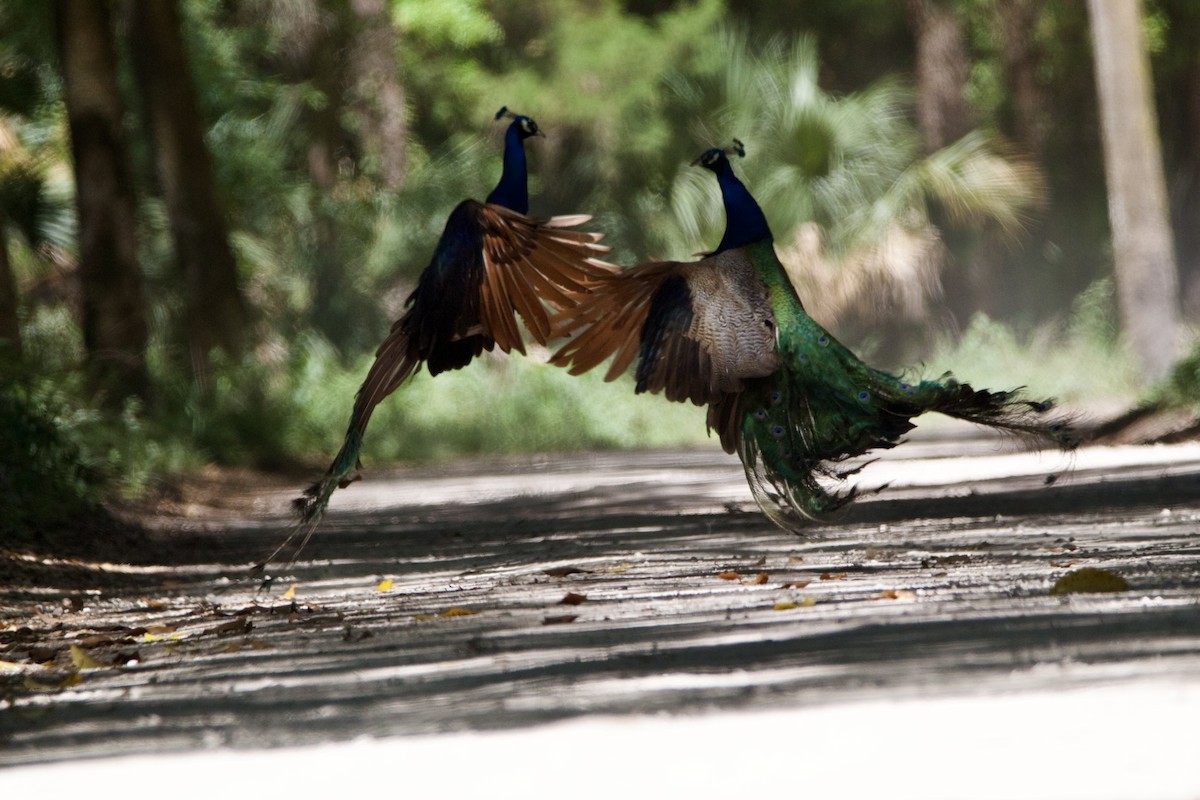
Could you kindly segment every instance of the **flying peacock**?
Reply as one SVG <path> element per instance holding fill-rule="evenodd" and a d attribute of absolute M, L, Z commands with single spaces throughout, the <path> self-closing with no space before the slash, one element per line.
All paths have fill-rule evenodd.
<path fill-rule="evenodd" d="M 600 234 L 569 229 L 589 221 L 586 215 L 560 216 L 541 221 L 528 217 L 527 167 L 524 140 L 542 135 L 534 119 L 510 112 L 505 106 L 495 116 L 513 119 L 506 129 L 502 175 L 484 203 L 465 199 L 451 212 L 431 259 L 406 302 L 407 308 L 377 350 L 375 359 L 357 395 L 342 447 L 321 480 L 309 487 L 295 502 L 303 526 L 311 527 L 319 520 L 333 492 L 353 481 L 365 432 L 374 408 L 424 364 L 431 375 L 465 366 L 484 350 L 524 351 L 524 342 L 516 319 L 519 315 L 531 337 L 544 346 L 549 340 L 551 311 L 573 307 L 612 267 L 596 258 L 610 249 L 599 244 Z"/>
<path fill-rule="evenodd" d="M 734 173 L 728 155 L 745 156 L 744 146 L 736 139 L 731 147 L 709 149 L 693 162 L 717 175 L 728 223 L 717 249 L 694 262 L 649 262 L 611 275 L 582 302 L 555 315 L 554 334 L 572 337 L 550 360 L 578 375 L 613 357 L 605 379 L 614 380 L 636 360 L 636 392 L 662 392 L 670 400 L 708 406 L 707 425 L 717 432 L 724 450 L 739 455 L 757 503 L 773 521 L 785 528 L 839 508 L 855 494 L 836 486 L 855 471 L 838 464 L 873 449 L 894 447 L 914 425 L 911 418 L 933 411 L 1070 448 L 1078 443 L 1066 422 L 1051 415 L 1052 402 L 1025 399 L 1019 391 L 977 390 L 947 374 L 936 380 L 908 381 L 866 365 L 808 315 L 775 252 L 771 232 L 760 206 Z"/>

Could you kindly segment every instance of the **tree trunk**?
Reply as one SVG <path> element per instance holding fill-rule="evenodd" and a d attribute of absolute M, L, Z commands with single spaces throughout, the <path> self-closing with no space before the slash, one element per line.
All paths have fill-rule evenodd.
<path fill-rule="evenodd" d="M 970 71 L 970 61 L 962 28 L 954 6 L 941 0 L 905 0 L 910 25 L 914 33 L 916 48 L 917 116 L 927 153 L 932 152 L 960 138 L 974 127 L 973 116 L 964 94 Z"/>
<path fill-rule="evenodd" d="M 117 82 L 117 68 L 108 4 L 102 0 L 56 0 L 55 21 L 74 165 L 79 231 L 79 272 L 82 295 L 81 323 L 93 386 L 113 405 L 128 395 L 149 396 L 149 381 L 145 358 L 148 335 L 142 277 L 137 263 L 134 191 L 130 179 L 122 125 L 123 110 Z"/>
<path fill-rule="evenodd" d="M 1037 79 L 1037 59 L 1034 49 L 1034 31 L 1042 5 L 1041 0 L 997 0 L 995 5 L 1001 32 L 1001 61 L 1012 110 L 1012 123 L 1015 137 L 1037 162 L 1043 164 L 1046 127 L 1044 120 L 1044 95 Z"/>
<path fill-rule="evenodd" d="M 186 331 L 194 375 L 202 382 L 207 372 L 211 350 L 218 345 L 233 355 L 240 351 L 245 324 L 245 309 L 238 283 L 237 267 L 230 243 L 224 209 L 218 195 L 210 153 L 204 139 L 204 129 L 184 45 L 176 0 L 136 1 L 129 3 L 131 48 L 137 84 L 143 100 L 154 149 L 157 173 L 168 214 L 177 259 L 186 287 Z"/>
<path fill-rule="evenodd" d="M 1183 293 L 1186 312 L 1193 317 L 1200 317 L 1200 227 L 1195 223 L 1200 217 L 1200 53 L 1194 52 L 1179 92 L 1182 96 L 1182 119 L 1178 119 L 1183 136 L 1176 139 L 1176 145 L 1179 149 L 1174 167 L 1171 171 L 1170 191 L 1178 260 L 1182 280 L 1185 285 Z"/>
<path fill-rule="evenodd" d="M 329 201 L 334 195 L 343 162 L 351 157 L 355 144 L 341 124 L 346 107 L 347 55 L 351 48 L 348 0 L 318 3 L 313 0 L 303 0 L 310 6 L 294 30 L 295 35 L 291 44 L 293 67 L 300 79 L 307 80 L 320 92 L 323 102 L 309 106 L 304 117 L 307 135 L 307 166 L 313 190 L 311 194 L 314 273 L 313 323 L 339 348 L 345 347 L 346 316 L 345 297 L 351 296 L 342 284 L 347 280 L 346 267 L 340 253 L 338 221 L 328 209 Z"/>
<path fill-rule="evenodd" d="M 355 20 L 354 43 L 351 54 L 352 101 L 362 126 L 361 137 L 365 153 L 377 160 L 380 180 L 385 189 L 395 191 L 403 187 L 407 169 L 406 152 L 408 133 L 405 111 L 406 95 L 398 76 L 395 29 L 390 16 L 390 5 L 382 0 L 350 0 L 350 8 Z"/>
<path fill-rule="evenodd" d="M 1152 99 L 1149 62 L 1140 27 L 1140 6 L 1136 0 L 1088 0 L 1095 52 L 1095 72 L 1100 105 L 1110 223 L 1112 228 L 1114 264 L 1122 330 L 1148 381 L 1167 375 L 1179 352 L 1177 273 L 1172 243 L 1156 114 Z"/>
<path fill-rule="evenodd" d="M 6 228 L 7 223 L 3 209 L 0 209 L 0 379 L 5 375 L 5 365 L 20 360 L 22 352 L 22 346 L 18 312 L 18 299 L 16 284 L 8 254 L 8 238 Z"/>

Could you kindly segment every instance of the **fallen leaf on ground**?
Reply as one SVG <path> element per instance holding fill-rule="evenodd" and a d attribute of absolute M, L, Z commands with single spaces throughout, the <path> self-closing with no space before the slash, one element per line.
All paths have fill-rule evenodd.
<path fill-rule="evenodd" d="M 394 586 L 394 579 L 386 579 L 381 581 L 376 588 L 377 591 L 382 592 L 391 590 Z"/>
<path fill-rule="evenodd" d="M 1070 572 L 1058 579 L 1050 591 L 1051 595 L 1057 595 L 1075 593 L 1096 593 L 1125 591 L 1129 589 L 1129 584 L 1124 578 L 1112 572 L 1097 568 L 1085 567 Z"/>
<path fill-rule="evenodd" d="M 24 680 L 25 688 L 35 691 L 55 691 L 81 683 L 83 678 L 79 672 L 73 671 L 64 676 L 60 673 L 53 673 L 42 675 L 27 675 Z"/>
<path fill-rule="evenodd" d="M 28 651 L 29 660 L 38 663 L 53 661 L 57 654 L 58 650 L 48 647 L 31 647 Z"/>
<path fill-rule="evenodd" d="M 112 638 L 102 634 L 93 634 L 82 638 L 76 643 L 80 646 L 88 649 L 113 644 L 114 642 Z"/>
<path fill-rule="evenodd" d="M 795 602 L 785 601 L 774 603 L 773 610 L 779 611 L 790 610 L 800 608 L 810 607 L 816 604 L 815 598 L 807 596 Z"/>
<path fill-rule="evenodd" d="M 769 576 L 767 572 L 763 571 L 757 574 L 754 578 L 744 582 L 748 585 L 761 585 L 768 582 Z"/>
<path fill-rule="evenodd" d="M 875 600 L 886 599 L 894 600 L 903 599 L 909 599 L 915 596 L 913 592 L 906 590 L 884 590 L 870 598 Z"/>
<path fill-rule="evenodd" d="M 564 624 L 574 622 L 578 617 L 578 615 L 570 614 L 562 615 L 546 617 L 543 620 L 543 625 Z"/>
<path fill-rule="evenodd" d="M 476 615 L 480 613 L 480 611 L 476 609 L 472 609 L 461 607 L 452 607 L 441 612 L 440 616 L 445 617 L 460 617 Z"/>
<path fill-rule="evenodd" d="M 160 636 L 166 634 L 176 632 L 176 627 L 168 624 L 159 624 L 145 627 L 145 632 L 153 635 Z"/>
<path fill-rule="evenodd" d="M 559 604 L 572 605 L 579 605 L 586 601 L 587 599 L 586 595 L 569 592 L 559 601 Z"/>
<path fill-rule="evenodd" d="M 296 595 L 296 589 L 298 584 L 292 583 L 288 589 L 281 597 L 281 599 L 286 599 L 288 600 L 295 599 Z"/>
<path fill-rule="evenodd" d="M 87 651 L 77 645 L 73 644 L 70 647 L 71 659 L 77 669 L 83 669 L 106 668 L 108 665 L 102 663 L 91 657 Z"/>
<path fill-rule="evenodd" d="M 121 651 L 116 654 L 113 661 L 113 666 L 121 666 L 141 661 L 140 653 L 136 650 L 130 651 Z"/>
<path fill-rule="evenodd" d="M 247 617 L 239 617 L 216 626 L 207 632 L 214 633 L 219 637 L 223 637 L 237 635 L 242 635 L 252 630 L 253 624 Z"/>
<path fill-rule="evenodd" d="M 559 567 L 551 568 L 541 571 L 546 575 L 553 577 L 565 577 L 574 574 L 590 572 L 584 569 L 571 566 Z"/>
<path fill-rule="evenodd" d="M 802 589 L 807 587 L 810 583 L 810 581 L 792 581 L 784 584 L 782 588 L 795 589 Z"/>
<path fill-rule="evenodd" d="M 820 574 L 819 579 L 823 581 L 836 580 L 843 580 L 848 577 L 848 573 L 844 572 L 840 573 L 833 573 L 825 572 Z"/>
<path fill-rule="evenodd" d="M 369 629 L 355 627 L 347 624 L 344 628 L 343 637 L 343 642 L 353 643 L 361 641 L 375 636 Z"/>
<path fill-rule="evenodd" d="M 718 579 L 730 581 L 741 579 L 741 574 L 735 571 L 725 571 L 718 574 Z"/>

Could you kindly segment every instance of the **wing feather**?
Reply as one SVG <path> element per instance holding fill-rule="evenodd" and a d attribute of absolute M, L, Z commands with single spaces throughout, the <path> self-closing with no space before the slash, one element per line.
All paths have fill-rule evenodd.
<path fill-rule="evenodd" d="M 551 359 L 551 363 L 569 368 L 573 375 L 585 372 L 612 358 L 605 380 L 615 380 L 637 359 L 638 391 L 661 392 L 670 400 L 712 404 L 728 394 L 742 391 L 744 380 L 771 374 L 777 367 L 773 318 L 766 289 L 748 261 L 730 252 L 693 262 L 650 262 L 601 278 L 600 284 L 574 307 L 562 311 L 552 319 L 553 335 L 571 337 Z"/>

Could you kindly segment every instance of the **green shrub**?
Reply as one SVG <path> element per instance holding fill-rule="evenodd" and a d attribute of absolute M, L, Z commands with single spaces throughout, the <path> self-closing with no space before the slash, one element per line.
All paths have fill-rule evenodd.
<path fill-rule="evenodd" d="M 68 522 L 96 508 L 100 485 L 99 476 L 87 466 L 80 445 L 56 421 L 54 416 L 15 387 L 0 388 L 0 428 L 3 432 L 3 444 L 0 448 L 0 529 L 4 535 L 4 545 L 27 539 L 31 533 Z"/>

